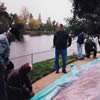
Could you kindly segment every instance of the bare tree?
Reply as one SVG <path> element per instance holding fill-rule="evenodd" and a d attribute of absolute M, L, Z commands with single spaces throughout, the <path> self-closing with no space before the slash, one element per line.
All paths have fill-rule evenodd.
<path fill-rule="evenodd" d="M 42 22 L 41 13 L 39 13 L 38 19 L 41 24 Z"/>
<path fill-rule="evenodd" d="M 26 20 L 27 21 L 29 17 L 30 14 L 27 8 L 25 7 L 24 6 L 21 12 L 21 15 L 22 19 Z"/>

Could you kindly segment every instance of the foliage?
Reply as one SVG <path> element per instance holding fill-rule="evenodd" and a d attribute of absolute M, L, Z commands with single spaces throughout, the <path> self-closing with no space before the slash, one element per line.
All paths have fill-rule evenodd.
<path fill-rule="evenodd" d="M 52 22 L 50 17 L 48 17 L 47 21 L 44 25 L 44 31 L 56 31 L 56 30 L 58 26 L 58 21 L 57 23 L 54 19 Z"/>
<path fill-rule="evenodd" d="M 86 31 L 88 32 L 86 33 L 90 33 L 94 34 L 95 32 L 95 34 L 100 32 L 100 0 L 73 0 L 73 11 L 74 15 L 73 18 L 75 19 L 79 19 L 83 21 L 84 22 L 85 30 Z"/>
<path fill-rule="evenodd" d="M 5 32 L 8 30 L 11 25 L 12 21 L 10 16 L 9 15 L 6 10 L 6 8 L 4 4 L 5 3 L 1 3 L 0 1 L 0 33 Z"/>
<path fill-rule="evenodd" d="M 10 14 L 11 17 L 13 21 L 13 24 L 17 24 L 20 23 L 24 25 L 26 30 L 31 31 L 29 30 L 34 31 L 56 31 L 56 29 L 58 25 L 58 24 L 54 19 L 52 22 L 50 17 L 48 18 L 46 23 L 42 23 L 42 20 L 40 12 L 38 18 L 39 19 L 35 19 L 32 14 L 31 12 L 30 14 L 28 10 L 25 6 L 22 10 L 21 15 L 19 16 L 16 14 Z"/>
<path fill-rule="evenodd" d="M 26 20 L 22 19 L 18 19 L 16 22 L 17 25 L 19 23 L 24 25 L 25 27 L 26 23 Z"/>
<path fill-rule="evenodd" d="M 21 12 L 20 16 L 15 13 L 16 14 L 7 14 L 9 13 L 5 10 L 7 9 L 4 4 L 5 3 L 1 3 L 0 1 L 0 33 L 3 33 L 4 31 L 8 31 L 8 29 L 12 27 L 14 25 L 19 24 L 23 24 L 25 26 L 25 30 L 27 30 L 31 31 L 29 30 L 34 31 L 32 30 L 37 31 L 42 31 L 46 32 L 51 31 L 56 31 L 56 29 L 58 25 L 58 24 L 55 20 L 51 21 L 51 19 L 49 16 L 46 23 L 43 23 L 42 21 L 41 14 L 39 14 L 38 19 L 35 19 L 32 14 L 33 13 L 30 13 L 26 7 L 23 7 L 22 11 Z"/>
<path fill-rule="evenodd" d="M 21 15 L 21 18 L 27 22 L 28 18 L 29 18 L 30 14 L 27 8 L 25 7 L 23 7 L 22 11 L 20 17 Z"/>
<path fill-rule="evenodd" d="M 73 6 L 74 10 L 73 8 L 75 17 L 83 18 L 84 17 L 85 19 L 85 15 L 88 14 L 97 14 L 98 11 L 96 10 L 100 10 L 97 8 L 100 8 L 99 6 L 100 2 L 99 0 L 73 0 Z"/>
<path fill-rule="evenodd" d="M 29 26 L 31 30 L 38 30 L 39 26 L 40 28 L 40 24 L 39 20 L 31 19 L 29 23 Z"/>

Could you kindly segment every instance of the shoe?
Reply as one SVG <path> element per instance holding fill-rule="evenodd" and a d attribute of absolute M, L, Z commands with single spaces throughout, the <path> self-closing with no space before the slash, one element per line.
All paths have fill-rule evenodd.
<path fill-rule="evenodd" d="M 79 60 L 84 60 L 84 58 L 82 58 Z"/>
<path fill-rule="evenodd" d="M 56 73 L 58 74 L 59 72 L 57 69 Z"/>
<path fill-rule="evenodd" d="M 61 71 L 64 73 L 67 73 L 66 70 Z"/>
<path fill-rule="evenodd" d="M 76 58 L 79 60 L 84 60 L 84 56 L 83 58 Z"/>
<path fill-rule="evenodd" d="M 91 57 L 86 57 L 89 59 Z"/>
<path fill-rule="evenodd" d="M 99 57 L 94 57 L 92 58 L 97 59 Z"/>

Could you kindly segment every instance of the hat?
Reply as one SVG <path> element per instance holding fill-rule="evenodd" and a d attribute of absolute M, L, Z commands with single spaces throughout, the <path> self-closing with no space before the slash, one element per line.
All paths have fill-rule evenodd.
<path fill-rule="evenodd" d="M 22 65 L 22 68 L 27 70 L 31 70 L 31 67 L 29 63 L 25 63 L 27 64 Z"/>

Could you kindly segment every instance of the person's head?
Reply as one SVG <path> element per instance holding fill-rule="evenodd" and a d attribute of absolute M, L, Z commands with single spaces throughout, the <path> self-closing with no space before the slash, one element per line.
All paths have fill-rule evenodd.
<path fill-rule="evenodd" d="M 11 32 L 9 32 L 7 37 L 8 37 L 9 42 L 11 42 L 15 40 L 20 40 L 20 37 L 24 29 L 24 25 L 22 24 L 16 24 L 14 25 L 13 25 L 10 31 Z"/>
<path fill-rule="evenodd" d="M 61 23 L 58 27 L 59 32 L 60 31 L 63 31 L 64 29 L 63 23 L 62 25 Z"/>
<path fill-rule="evenodd" d="M 25 63 L 27 64 L 22 65 L 19 70 L 19 73 L 22 75 L 27 75 L 32 69 L 31 65 L 29 63 Z"/>

